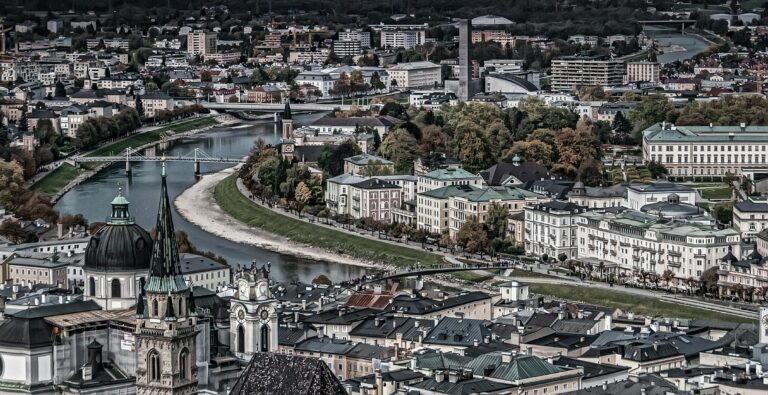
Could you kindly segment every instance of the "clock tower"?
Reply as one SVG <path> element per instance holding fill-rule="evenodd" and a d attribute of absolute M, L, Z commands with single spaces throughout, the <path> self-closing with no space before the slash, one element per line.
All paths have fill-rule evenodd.
<path fill-rule="evenodd" d="M 236 297 L 231 300 L 230 313 L 230 338 L 231 349 L 239 358 L 248 359 L 256 352 L 275 352 L 278 345 L 278 329 L 277 300 L 272 297 L 269 285 L 270 265 L 257 268 L 254 263 L 250 268 L 241 268 L 235 274 Z"/>

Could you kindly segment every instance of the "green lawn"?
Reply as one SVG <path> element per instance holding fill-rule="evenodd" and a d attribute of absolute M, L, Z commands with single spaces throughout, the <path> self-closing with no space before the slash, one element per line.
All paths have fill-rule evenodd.
<path fill-rule="evenodd" d="M 294 241 L 322 248 L 326 250 L 348 255 L 360 259 L 401 266 L 407 266 L 419 263 L 430 265 L 443 263 L 442 258 L 438 255 L 427 252 L 394 245 L 353 235 L 343 232 L 324 228 L 313 224 L 276 213 L 251 202 L 239 192 L 236 186 L 236 173 L 225 179 L 215 187 L 214 197 L 221 208 L 232 216 L 249 225 L 279 235 L 287 237 Z"/>
<path fill-rule="evenodd" d="M 107 156 L 120 153 L 129 147 L 136 147 L 156 141 L 160 140 L 164 133 L 179 133 L 214 125 L 218 123 L 213 117 L 205 117 L 165 127 L 148 132 L 136 135 L 107 146 L 101 147 L 85 156 Z"/>
<path fill-rule="evenodd" d="M 32 186 L 31 190 L 35 192 L 39 192 L 47 196 L 51 196 L 57 193 L 80 174 L 80 170 L 67 163 L 64 163 L 57 168 L 49 173 Z"/>
<path fill-rule="evenodd" d="M 708 319 L 732 322 L 754 323 L 754 320 L 715 312 L 708 310 L 665 302 L 653 298 L 629 294 L 622 292 L 573 285 L 551 284 L 529 284 L 530 291 L 537 294 L 550 296 L 554 298 L 576 301 L 622 309 L 623 311 L 646 315 L 657 315 L 674 318 L 693 318 Z"/>
<path fill-rule="evenodd" d="M 731 199 L 732 195 L 732 189 L 729 187 L 715 187 L 713 188 L 699 188 L 698 191 L 703 199 L 726 200 Z"/>

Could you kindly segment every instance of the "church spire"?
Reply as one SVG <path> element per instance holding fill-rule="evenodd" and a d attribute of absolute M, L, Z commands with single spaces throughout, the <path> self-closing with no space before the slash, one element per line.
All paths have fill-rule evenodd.
<path fill-rule="evenodd" d="M 286 101 L 283 114 L 282 113 L 282 118 L 285 120 L 291 120 L 292 118 L 291 108 L 290 105 L 289 101 Z"/>
<path fill-rule="evenodd" d="M 172 210 L 168 196 L 164 158 L 162 163 L 161 192 L 156 225 L 156 235 L 153 247 L 149 276 L 145 290 L 149 292 L 175 293 L 185 291 L 189 289 L 182 276 L 172 217 Z"/>

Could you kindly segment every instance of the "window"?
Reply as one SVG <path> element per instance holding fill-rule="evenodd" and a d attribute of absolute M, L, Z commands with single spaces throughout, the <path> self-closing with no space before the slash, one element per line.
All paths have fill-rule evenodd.
<path fill-rule="evenodd" d="M 153 316 L 157 316 L 159 315 L 158 302 L 155 298 L 152 302 L 152 314 Z"/>
<path fill-rule="evenodd" d="M 188 351 L 186 348 L 181 351 L 179 355 L 180 377 L 182 380 L 186 380 L 187 378 L 188 362 Z"/>
<path fill-rule="evenodd" d="M 89 280 L 89 295 L 91 296 L 95 296 L 95 287 L 96 289 L 95 281 L 94 277 L 90 277 Z"/>
<path fill-rule="evenodd" d="M 160 358 L 159 353 L 153 349 L 149 351 L 147 358 L 147 362 L 149 377 L 149 382 L 156 382 L 160 380 Z"/>
<path fill-rule="evenodd" d="M 261 342 L 261 352 L 269 352 L 269 334 L 270 328 L 266 325 L 262 325 L 260 332 Z"/>
<path fill-rule="evenodd" d="M 244 351 L 244 346 L 245 338 L 244 329 L 242 325 L 238 325 L 237 332 L 237 347 L 236 351 L 239 353 L 243 353 Z"/>
<path fill-rule="evenodd" d="M 111 296 L 113 297 L 120 298 L 121 296 L 121 285 L 120 280 L 115 278 L 116 279 L 112 279 L 111 284 Z"/>

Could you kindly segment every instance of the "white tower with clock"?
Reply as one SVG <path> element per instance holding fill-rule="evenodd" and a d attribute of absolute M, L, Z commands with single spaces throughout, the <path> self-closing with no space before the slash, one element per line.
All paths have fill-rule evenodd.
<path fill-rule="evenodd" d="M 235 274 L 235 284 L 237 288 L 237 296 L 231 300 L 230 311 L 230 341 L 231 349 L 239 358 L 248 359 L 256 352 L 275 352 L 278 346 L 278 318 L 276 309 L 277 303 L 276 299 L 272 298 L 269 286 L 269 265 L 259 268 L 253 265 L 251 267 L 238 270 Z"/>

